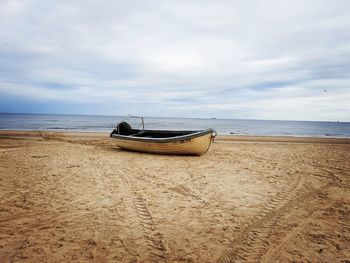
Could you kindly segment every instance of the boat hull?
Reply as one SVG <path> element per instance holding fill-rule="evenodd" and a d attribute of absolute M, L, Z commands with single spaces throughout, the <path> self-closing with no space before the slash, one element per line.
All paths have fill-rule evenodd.
<path fill-rule="evenodd" d="M 212 137 L 212 133 L 208 134 L 204 134 L 200 136 L 193 138 L 185 138 L 177 140 L 166 142 L 148 141 L 128 140 L 127 138 L 113 137 L 114 140 L 117 146 L 123 149 L 134 151 L 152 153 L 162 154 L 183 155 L 201 155 L 208 151 L 211 143 Z"/>

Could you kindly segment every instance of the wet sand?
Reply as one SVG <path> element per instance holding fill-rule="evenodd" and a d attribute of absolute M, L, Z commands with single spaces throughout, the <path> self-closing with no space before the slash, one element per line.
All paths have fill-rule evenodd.
<path fill-rule="evenodd" d="M 350 139 L 223 136 L 218 138 L 207 154 L 200 157 L 153 155 L 123 151 L 114 146 L 107 134 L 26 132 L 0 131 L 0 262 L 292 262 L 350 262 Z"/>

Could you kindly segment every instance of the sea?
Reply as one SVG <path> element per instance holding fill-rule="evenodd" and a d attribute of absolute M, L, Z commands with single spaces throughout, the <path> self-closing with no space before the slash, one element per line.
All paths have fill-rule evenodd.
<path fill-rule="evenodd" d="M 308 121 L 261 120 L 226 119 L 214 118 L 175 118 L 153 117 L 144 117 L 144 121 L 145 129 L 176 130 L 197 130 L 201 129 L 212 128 L 216 130 L 218 134 L 223 135 L 235 134 L 237 135 L 272 136 L 322 137 L 327 137 L 350 138 L 350 122 Z M 127 117 L 124 116 L 104 116 L 82 115 L 64 115 L 42 114 L 28 114 L 0 113 L 0 130 L 32 130 L 55 131 L 80 132 L 111 132 L 118 122 Z M 141 119 L 137 118 L 131 118 L 127 120 L 134 128 L 142 127 Z"/>

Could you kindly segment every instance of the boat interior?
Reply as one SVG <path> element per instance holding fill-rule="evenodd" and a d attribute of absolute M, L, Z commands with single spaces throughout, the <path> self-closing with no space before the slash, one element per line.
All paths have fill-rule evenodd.
<path fill-rule="evenodd" d="M 144 130 L 132 129 L 132 127 L 126 122 L 122 122 L 118 124 L 116 129 L 111 133 L 113 134 L 117 134 L 125 136 L 137 137 L 158 138 L 166 138 L 180 136 L 191 134 L 198 131 L 172 131 L 152 130 Z"/>

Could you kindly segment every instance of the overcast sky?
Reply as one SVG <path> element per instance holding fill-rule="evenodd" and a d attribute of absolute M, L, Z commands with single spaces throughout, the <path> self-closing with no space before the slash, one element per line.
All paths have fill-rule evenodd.
<path fill-rule="evenodd" d="M 136 114 L 146 116 L 239 118 L 258 119 L 325 120 L 350 121 L 350 1 L 295 0 L 227 1 L 173 1 L 131 1 L 52 1 L 0 0 L 0 112 L 49 113 L 116 115 Z"/>

